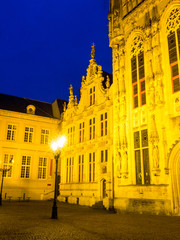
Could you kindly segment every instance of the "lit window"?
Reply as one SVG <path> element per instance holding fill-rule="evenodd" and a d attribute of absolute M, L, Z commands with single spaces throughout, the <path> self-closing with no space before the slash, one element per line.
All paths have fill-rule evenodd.
<path fill-rule="evenodd" d="M 45 129 L 41 129 L 41 144 L 48 144 L 49 140 L 49 130 Z"/>
<path fill-rule="evenodd" d="M 136 55 L 131 58 L 131 64 L 132 82 L 133 100 L 133 107 L 136 108 L 138 107 L 146 104 L 146 91 L 145 80 L 144 61 L 144 52 L 140 52 L 140 53 Z"/>
<path fill-rule="evenodd" d="M 101 131 L 101 136 L 103 136 L 107 135 L 107 112 L 103 114 L 102 113 L 100 117 Z"/>
<path fill-rule="evenodd" d="M 21 178 L 29 178 L 30 176 L 30 168 L 31 160 L 31 156 L 22 156 L 22 160 L 21 171 Z"/>
<path fill-rule="evenodd" d="M 74 157 L 70 158 L 67 158 L 66 174 L 66 182 L 68 183 L 73 182 L 73 178 L 74 166 Z"/>
<path fill-rule="evenodd" d="M 12 165 L 14 156 L 10 154 L 5 154 L 4 157 L 3 169 L 6 169 L 4 170 L 9 169 L 11 170 L 7 171 L 4 171 L 3 173 L 3 177 L 11 177 L 12 175 Z"/>
<path fill-rule="evenodd" d="M 32 127 L 25 127 L 25 133 L 24 138 L 24 142 L 27 142 L 32 143 L 33 137 L 33 133 L 34 131 Z"/>
<path fill-rule="evenodd" d="M 41 179 L 46 179 L 47 165 L 47 158 L 43 157 L 40 157 L 39 160 L 38 174 L 38 178 Z"/>
<path fill-rule="evenodd" d="M 84 142 L 84 122 L 83 122 L 79 124 L 79 143 Z"/>
<path fill-rule="evenodd" d="M 75 138 L 74 140 L 75 132 L 75 127 L 74 126 L 69 128 L 68 129 L 68 146 L 70 146 L 74 144 L 74 142 Z"/>
<path fill-rule="evenodd" d="M 8 125 L 7 134 L 7 138 L 6 139 L 11 141 L 15 141 L 16 133 L 16 125 L 12 125 L 10 124 Z"/>
<path fill-rule="evenodd" d="M 90 106 L 95 104 L 95 86 L 91 88 L 90 89 Z"/>
<path fill-rule="evenodd" d="M 135 156 L 136 174 L 136 184 L 146 184 L 146 185 L 150 184 L 150 177 L 149 162 L 149 158 L 148 139 L 148 132 L 146 128 L 145 130 L 134 132 L 134 146 Z"/>
<path fill-rule="evenodd" d="M 89 139 L 92 140 L 90 139 L 95 139 L 95 118 L 93 118 L 89 120 Z"/>
<path fill-rule="evenodd" d="M 79 155 L 79 167 L 78 172 L 79 170 L 78 178 L 79 182 L 83 182 L 84 168 L 84 155 Z"/>
<path fill-rule="evenodd" d="M 173 93 L 179 91 L 180 89 L 180 79 L 179 75 L 180 67 L 180 28 L 179 28 L 175 31 L 171 32 L 168 36 L 168 43 L 169 55 L 169 59 L 171 71 L 172 89 Z"/>
<path fill-rule="evenodd" d="M 94 153 L 89 153 L 89 182 L 94 182 L 95 180 L 95 153 L 93 152 Z"/>
<path fill-rule="evenodd" d="M 107 162 L 108 160 L 108 150 L 102 150 L 101 153 L 101 160 L 102 164 L 103 162 Z"/>

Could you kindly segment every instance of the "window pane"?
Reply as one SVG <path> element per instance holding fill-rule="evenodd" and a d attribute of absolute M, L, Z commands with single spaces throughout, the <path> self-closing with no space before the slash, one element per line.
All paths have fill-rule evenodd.
<path fill-rule="evenodd" d="M 134 147 L 135 149 L 140 148 L 140 140 L 139 131 L 135 132 L 134 133 Z"/>
<path fill-rule="evenodd" d="M 150 184 L 150 178 L 149 163 L 149 153 L 148 149 L 143 149 L 143 157 L 144 171 L 144 184 Z"/>
<path fill-rule="evenodd" d="M 168 41 L 169 53 L 169 57 L 170 63 L 173 63 L 177 61 L 177 56 L 176 47 L 175 32 L 174 32 L 168 36 Z"/>
<path fill-rule="evenodd" d="M 134 108 L 138 107 L 138 96 L 137 96 L 135 97 L 134 98 Z"/>
<path fill-rule="evenodd" d="M 177 64 L 173 66 L 172 67 L 172 77 L 174 77 L 178 75 L 179 75 L 178 66 L 178 64 Z"/>
<path fill-rule="evenodd" d="M 140 150 L 136 150 L 135 153 L 135 158 L 136 172 L 136 184 L 142 184 L 142 180 L 141 167 L 141 161 Z"/>
<path fill-rule="evenodd" d="M 141 93 L 141 104 L 144 105 L 146 104 L 146 94 L 145 91 L 142 95 Z"/>
<path fill-rule="evenodd" d="M 173 88 L 174 92 L 176 92 L 180 90 L 180 80 L 178 76 L 177 78 L 173 79 Z"/>
<path fill-rule="evenodd" d="M 147 129 L 143 130 L 142 129 L 141 133 L 142 147 L 147 147 L 148 145 L 148 134 Z"/>

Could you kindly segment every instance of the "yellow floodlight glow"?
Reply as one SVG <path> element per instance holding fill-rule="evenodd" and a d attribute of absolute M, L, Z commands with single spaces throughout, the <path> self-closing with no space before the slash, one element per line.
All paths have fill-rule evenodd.
<path fill-rule="evenodd" d="M 62 136 L 52 142 L 51 144 L 51 148 L 55 153 L 59 148 L 59 150 L 63 147 L 66 142 L 66 137 L 64 136 Z"/>

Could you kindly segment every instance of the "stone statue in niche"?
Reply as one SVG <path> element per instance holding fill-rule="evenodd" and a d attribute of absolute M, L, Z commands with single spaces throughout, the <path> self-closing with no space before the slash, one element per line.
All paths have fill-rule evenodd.
<path fill-rule="evenodd" d="M 64 102 L 63 109 L 64 113 L 66 110 L 66 102 Z"/>
<path fill-rule="evenodd" d="M 121 164 L 122 160 L 121 156 L 120 149 L 117 150 L 117 155 L 116 168 L 116 174 L 119 179 L 121 176 Z"/>
<path fill-rule="evenodd" d="M 71 84 L 69 90 L 70 92 L 70 96 L 73 96 L 73 88 Z"/>
<path fill-rule="evenodd" d="M 119 58 L 118 45 L 114 48 L 114 70 L 117 71 L 119 70 Z"/>
<path fill-rule="evenodd" d="M 128 172 L 128 157 L 127 150 L 128 149 L 124 148 L 122 150 L 122 172 L 123 174 L 127 174 Z"/>
<path fill-rule="evenodd" d="M 108 75 L 107 74 L 106 80 L 107 78 L 106 83 L 106 88 L 110 88 L 110 79 Z"/>
<path fill-rule="evenodd" d="M 156 169 L 160 168 L 159 167 L 159 150 L 158 145 L 153 145 L 152 155 L 153 157 L 153 167 Z"/>

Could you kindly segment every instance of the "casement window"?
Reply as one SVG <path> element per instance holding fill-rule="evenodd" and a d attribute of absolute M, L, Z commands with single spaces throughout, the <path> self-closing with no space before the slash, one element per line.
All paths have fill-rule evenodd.
<path fill-rule="evenodd" d="M 147 185 L 150 184 L 150 177 L 149 160 L 149 156 L 148 137 L 148 133 L 147 129 L 143 129 L 145 130 L 134 132 L 134 149 L 135 157 L 136 175 L 136 184 L 139 185 L 143 184 Z"/>
<path fill-rule="evenodd" d="M 167 38 L 168 38 L 168 44 L 169 56 L 169 60 L 171 72 L 172 90 L 173 94 L 174 93 L 180 90 L 180 78 L 179 74 L 180 70 L 180 28 L 176 29 L 178 30 L 172 31 L 170 32 Z"/>
<path fill-rule="evenodd" d="M 131 65 L 132 83 L 133 101 L 133 108 L 138 108 L 136 107 L 142 106 L 146 104 L 146 90 L 145 79 L 144 60 L 144 53 L 143 51 L 138 54 L 133 56 L 131 59 Z"/>
<path fill-rule="evenodd" d="M 101 131 L 101 136 L 103 136 L 107 135 L 107 112 L 105 113 L 100 115 L 100 119 Z"/>
<path fill-rule="evenodd" d="M 89 153 L 89 182 L 94 182 L 95 180 L 95 152 L 91 153 Z"/>
<path fill-rule="evenodd" d="M 70 158 L 67 158 L 66 173 L 66 183 L 68 183 L 73 182 L 74 172 L 74 157 Z"/>
<path fill-rule="evenodd" d="M 75 126 L 68 128 L 68 145 L 70 146 L 74 144 L 75 128 Z"/>
<path fill-rule="evenodd" d="M 90 106 L 95 104 L 95 86 L 91 88 L 90 89 Z"/>
<path fill-rule="evenodd" d="M 79 155 L 79 159 L 78 174 L 78 180 L 79 182 L 83 182 L 84 168 L 84 155 Z"/>
<path fill-rule="evenodd" d="M 4 156 L 3 169 L 7 170 L 5 169 L 11 169 L 8 171 L 3 171 L 3 177 L 11 177 L 12 175 L 12 165 L 14 156 L 11 154 L 4 154 Z"/>
<path fill-rule="evenodd" d="M 83 122 L 79 124 L 79 143 L 84 142 L 84 124 L 85 126 L 84 122 Z"/>
<path fill-rule="evenodd" d="M 31 160 L 31 156 L 22 156 L 22 160 L 21 171 L 21 178 L 29 178 L 30 176 L 30 170 Z"/>
<path fill-rule="evenodd" d="M 49 130 L 45 129 L 41 129 L 41 144 L 48 144 L 49 140 Z"/>
<path fill-rule="evenodd" d="M 33 134 L 34 130 L 32 127 L 25 127 L 24 142 L 27 142 L 32 143 L 33 138 Z"/>
<path fill-rule="evenodd" d="M 16 125 L 8 124 L 7 133 L 7 135 L 6 139 L 11 141 L 15 141 L 16 133 L 16 129 L 17 131 Z"/>
<path fill-rule="evenodd" d="M 95 118 L 93 118 L 89 120 L 89 139 L 92 140 L 90 139 L 95 139 Z"/>
<path fill-rule="evenodd" d="M 41 179 L 46 179 L 47 167 L 47 158 L 43 157 L 39 157 L 39 161 L 38 174 L 38 178 Z"/>
<path fill-rule="evenodd" d="M 102 150 L 101 153 L 101 163 L 109 161 L 108 160 L 108 150 Z"/>

